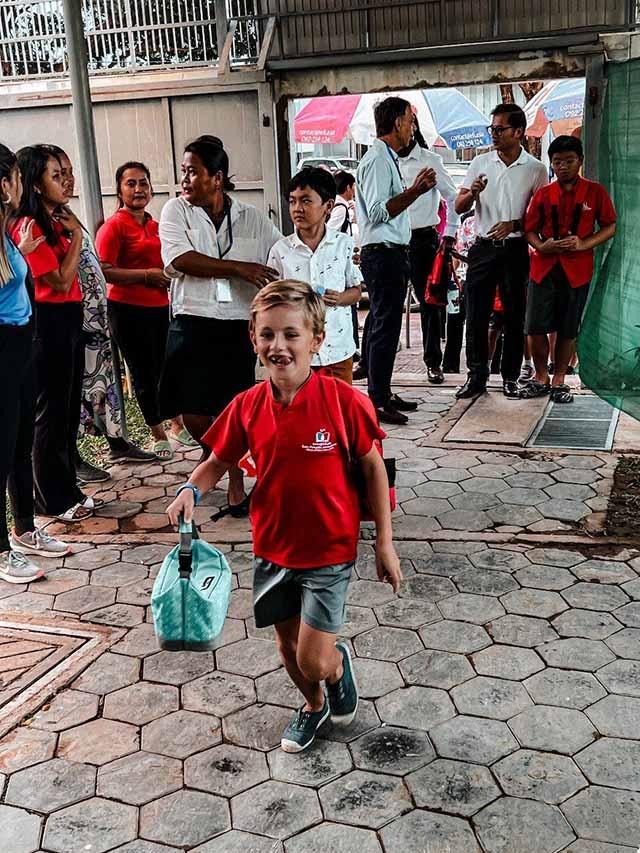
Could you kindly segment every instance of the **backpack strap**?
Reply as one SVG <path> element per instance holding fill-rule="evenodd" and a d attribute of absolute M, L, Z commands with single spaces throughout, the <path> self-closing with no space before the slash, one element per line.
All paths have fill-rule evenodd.
<path fill-rule="evenodd" d="M 335 207 L 339 207 L 344 208 L 345 213 L 345 217 L 343 222 L 340 228 L 340 233 L 346 233 L 351 234 L 352 232 L 351 224 L 349 216 L 349 209 L 347 205 L 342 202 L 336 202 Z"/>
<path fill-rule="evenodd" d="M 321 392 L 334 433 L 349 465 L 353 464 L 353 456 L 348 437 L 344 417 L 340 400 L 337 381 L 333 378 L 329 377 L 318 376 Z"/>

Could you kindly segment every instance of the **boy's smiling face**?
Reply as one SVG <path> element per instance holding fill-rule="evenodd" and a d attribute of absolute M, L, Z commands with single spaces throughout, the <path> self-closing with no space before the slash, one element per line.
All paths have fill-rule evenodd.
<path fill-rule="evenodd" d="M 324 332 L 318 335 L 314 334 L 310 321 L 302 308 L 287 304 L 281 304 L 265 310 L 258 311 L 251 334 L 252 343 L 261 363 L 268 369 L 271 378 L 276 385 L 282 381 L 293 385 L 303 383 L 308 377 L 313 355 L 319 351 L 324 339 Z"/>
<path fill-rule="evenodd" d="M 328 217 L 334 204 L 334 199 L 323 202 L 319 192 L 307 186 L 293 190 L 289 196 L 289 212 L 297 230 L 303 232 L 310 229 L 315 229 L 322 223 L 326 223 Z"/>

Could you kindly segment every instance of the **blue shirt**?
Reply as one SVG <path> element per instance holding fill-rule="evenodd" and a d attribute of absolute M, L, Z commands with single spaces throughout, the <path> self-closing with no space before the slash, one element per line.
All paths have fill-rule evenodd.
<path fill-rule="evenodd" d="M 391 218 L 386 205 L 390 199 L 402 193 L 405 188 L 401 173 L 397 155 L 382 139 L 376 139 L 361 161 L 357 170 L 356 183 L 356 198 L 357 220 L 360 231 L 360 242 L 363 247 L 368 244 L 385 242 L 404 245 L 408 245 L 411 238 L 411 225 L 407 208 L 395 217 Z"/>
<path fill-rule="evenodd" d="M 14 274 L 4 286 L 0 286 L 0 324 L 22 326 L 27 324 L 31 316 L 32 310 L 26 285 L 27 265 L 22 255 L 9 237 L 5 235 L 5 246 L 8 259 Z"/>

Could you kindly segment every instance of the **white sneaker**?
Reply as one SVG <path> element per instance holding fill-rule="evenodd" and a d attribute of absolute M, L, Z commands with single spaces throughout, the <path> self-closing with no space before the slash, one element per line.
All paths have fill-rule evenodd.
<path fill-rule="evenodd" d="M 66 543 L 53 537 L 43 529 L 35 528 L 34 531 L 26 532 L 20 536 L 16 534 L 15 529 L 12 529 L 9 539 L 11 549 L 22 554 L 29 553 L 36 553 L 42 556 L 59 557 L 63 557 L 71 552 L 71 547 Z"/>
<path fill-rule="evenodd" d="M 45 572 L 20 553 L 12 550 L 0 554 L 0 579 L 10 583 L 21 584 L 29 583 L 45 577 Z"/>

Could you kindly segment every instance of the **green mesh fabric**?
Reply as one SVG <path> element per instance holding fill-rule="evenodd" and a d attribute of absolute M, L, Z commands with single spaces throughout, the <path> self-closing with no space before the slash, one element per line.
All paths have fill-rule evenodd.
<path fill-rule="evenodd" d="M 617 234 L 598 255 L 591 294 L 578 340 L 581 379 L 586 386 L 615 406 L 640 420 L 640 59 L 620 64 L 608 64 L 607 69 L 607 85 L 600 150 L 599 178 L 612 196 L 618 215 Z"/>

